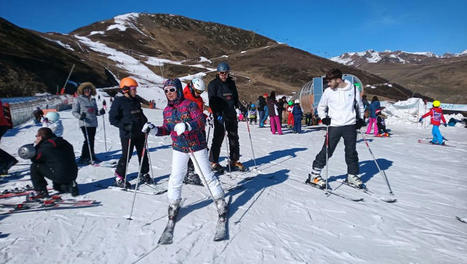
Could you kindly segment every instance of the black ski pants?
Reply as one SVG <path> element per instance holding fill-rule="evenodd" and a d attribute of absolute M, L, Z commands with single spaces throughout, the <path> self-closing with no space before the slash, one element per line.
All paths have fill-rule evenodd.
<path fill-rule="evenodd" d="M 69 184 L 77 178 L 77 169 L 66 173 L 58 173 L 53 169 L 43 163 L 32 163 L 30 168 L 31 180 L 35 191 L 42 191 L 47 189 L 47 183 L 45 178 L 52 180 L 54 184 Z"/>
<path fill-rule="evenodd" d="M 86 136 L 86 129 L 88 136 L 93 159 L 95 157 L 94 146 L 95 137 L 96 131 L 96 127 L 84 127 L 84 125 L 81 129 L 84 137 L 84 141 L 82 147 L 81 153 L 81 157 L 80 158 L 84 160 L 89 160 L 91 156 L 89 154 L 89 149 L 88 142 Z"/>
<path fill-rule="evenodd" d="M 219 162 L 220 149 L 225 135 L 225 131 L 227 131 L 227 134 L 230 152 L 230 161 L 238 161 L 240 156 L 239 152 L 240 150 L 239 146 L 238 125 L 237 120 L 225 120 L 224 123 L 219 122 L 215 121 L 214 124 L 214 133 L 211 147 L 209 157 L 209 161 L 217 163 Z"/>
<path fill-rule="evenodd" d="M 346 125 L 348 126 L 333 127 L 329 126 L 329 136 L 328 134 L 329 141 L 328 156 L 331 157 L 341 137 L 344 139 L 345 151 L 345 159 L 347 166 L 347 174 L 359 175 L 358 154 L 356 148 L 356 143 L 357 133 L 355 125 Z M 313 163 L 313 168 L 322 169 L 326 164 L 326 138 L 321 151 L 317 155 Z"/>
<path fill-rule="evenodd" d="M 127 164 L 126 163 L 127 161 L 128 147 L 130 152 L 130 156 L 128 159 L 128 163 L 130 159 L 134 148 L 136 146 L 137 157 L 138 155 L 138 160 L 141 164 L 142 152 L 145 147 L 145 137 L 143 133 L 139 136 L 135 136 L 131 138 L 131 144 L 129 147 L 129 138 L 121 138 L 122 151 L 122 155 L 117 165 L 116 172 L 122 177 L 124 177 L 125 172 Z M 141 173 L 144 174 L 148 173 L 149 169 L 147 150 L 145 153 L 142 163 Z"/>

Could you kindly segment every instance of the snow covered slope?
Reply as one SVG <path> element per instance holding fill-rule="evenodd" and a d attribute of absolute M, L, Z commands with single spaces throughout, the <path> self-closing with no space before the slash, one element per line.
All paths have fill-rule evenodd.
<path fill-rule="evenodd" d="M 156 196 L 138 193 L 132 221 L 128 221 L 133 194 L 104 188 L 113 183 L 113 169 L 89 166 L 81 168 L 77 179 L 83 199 L 95 199 L 102 202 L 102 206 L 82 209 L 17 214 L 0 217 L 0 263 L 335 263 L 463 263 L 467 258 L 467 225 L 457 220 L 456 216 L 467 218 L 467 180 L 465 173 L 467 166 L 467 130 L 459 127 L 441 127 L 441 131 L 453 147 L 436 146 L 417 143 L 417 139 L 431 136 L 431 126 L 423 127 L 402 122 L 392 122 L 390 128 L 393 134 L 391 138 L 367 138 L 379 164 L 386 173 L 398 202 L 386 203 L 340 184 L 336 180 L 344 179 L 346 171 L 342 141 L 338 146 L 329 164 L 329 183 L 336 193 L 364 198 L 364 202 L 352 202 L 333 195 L 328 197 L 321 191 L 304 184 L 314 158 L 323 144 L 325 130 L 319 127 L 307 127 L 304 134 L 294 134 L 286 130 L 284 136 L 272 135 L 268 128 L 250 127 L 258 169 L 248 173 L 234 173 L 220 177 L 225 189 L 240 185 L 226 193 L 232 198 L 228 241 L 213 242 L 216 211 L 205 188 L 191 185 L 184 185 L 182 196 L 186 198 L 174 234 L 174 244 L 167 246 L 158 246 L 157 241 L 166 223 L 168 203 L 165 194 Z M 155 178 L 160 186 L 166 186 L 171 167 L 171 150 L 169 137 L 149 137 L 150 154 Z M 359 136 L 357 148 L 362 178 L 370 190 L 381 196 L 388 195 L 388 189 L 383 178 L 378 172 L 371 155 Z M 104 160 L 119 158 L 121 151 L 118 130 L 106 121 L 107 143 L 109 149 L 105 152 L 102 120 L 99 116 L 100 125 L 96 135 L 96 150 L 98 157 Z M 38 127 L 27 124 L 10 131 L 2 138 L 0 148 L 15 154 L 19 146 L 33 141 Z M 83 139 L 76 120 L 69 111 L 59 113 L 65 127 L 64 138 L 72 143 L 78 157 Z M 0 190 L 29 184 L 28 161 L 21 160 L 12 170 L 22 175 L 3 178 L 0 184 Z M 239 127 L 242 161 L 249 167 L 254 167 L 246 123 L 240 122 Z M 163 111 L 145 109 L 145 113 L 152 122 L 160 125 Z M 137 173 L 137 159 L 133 156 L 128 171 L 133 183 Z M 222 164 L 226 162 L 226 145 L 221 150 Z M 251 181 L 241 182 L 244 177 L 255 176 Z M 2 201 L 14 202 L 21 198 Z"/>

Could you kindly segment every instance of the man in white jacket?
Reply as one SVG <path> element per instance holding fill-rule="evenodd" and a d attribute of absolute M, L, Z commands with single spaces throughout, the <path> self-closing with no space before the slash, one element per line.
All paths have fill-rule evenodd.
<path fill-rule="evenodd" d="M 328 148 L 328 157 L 331 157 L 341 137 L 344 139 L 345 151 L 345 159 L 347 166 L 347 180 L 349 184 L 362 188 L 363 186 L 362 182 L 358 176 L 359 172 L 358 155 L 356 148 L 357 129 L 359 129 L 364 125 L 363 118 L 364 110 L 359 90 L 354 88 L 353 84 L 346 80 L 342 80 L 342 72 L 338 69 L 332 69 L 325 75 L 329 86 L 324 92 L 320 100 L 318 107 L 318 114 L 322 121 L 328 128 L 328 134 L 325 140 L 323 147 L 314 160 L 312 170 L 307 182 L 313 184 L 322 189 L 326 187 L 326 182 L 320 176 L 322 168 L 326 165 L 326 148 Z M 358 108 L 358 113 L 355 112 Z M 328 139 L 328 144 L 325 143 Z"/>

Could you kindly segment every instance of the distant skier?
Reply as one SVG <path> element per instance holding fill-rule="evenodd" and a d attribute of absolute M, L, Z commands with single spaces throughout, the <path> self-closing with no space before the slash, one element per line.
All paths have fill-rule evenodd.
<path fill-rule="evenodd" d="M 142 162 L 140 183 L 154 183 L 151 177 L 148 173 L 149 171 L 148 156 L 146 151 L 145 156 L 141 157 L 145 142 L 145 135 L 141 131 L 145 123 L 148 121 L 142 110 L 140 102 L 137 97 L 137 88 L 138 84 L 132 77 L 125 77 L 120 82 L 120 89 L 124 96 L 117 96 L 111 106 L 109 113 L 109 118 L 110 124 L 119 128 L 121 145 L 122 147 L 122 155 L 115 171 L 115 185 L 124 188 L 130 188 L 131 184 L 127 181 L 125 183 L 125 177 L 127 165 L 133 152 L 133 148 L 136 147 L 139 162 Z"/>
<path fill-rule="evenodd" d="M 380 108 L 381 106 L 377 96 L 373 96 L 371 103 L 368 108 L 369 110 L 369 123 L 366 132 L 366 134 L 371 134 L 371 130 L 374 125 L 374 135 L 375 137 L 378 133 L 378 130 L 376 122 L 376 110 Z"/>
<path fill-rule="evenodd" d="M 257 112 L 256 105 L 251 103 L 250 108 L 248 111 L 248 120 L 250 124 L 253 124 L 253 121 L 256 126 L 257 122 Z"/>
<path fill-rule="evenodd" d="M 183 90 L 184 98 L 191 101 L 195 102 L 199 109 L 200 109 L 202 113 L 205 107 L 203 99 L 201 95 L 206 89 L 204 81 L 200 78 L 195 78 L 190 82 L 189 82 Z M 203 185 L 199 177 L 195 172 L 193 163 L 190 158 L 188 161 L 188 171 L 185 177 L 183 182 L 186 184 Z M 206 118 L 207 116 L 203 114 Z"/>
<path fill-rule="evenodd" d="M 82 132 L 84 139 L 81 150 L 81 155 L 79 161 L 80 164 L 86 165 L 90 163 L 92 158 L 92 162 L 100 162 L 95 155 L 94 148 L 95 137 L 96 131 L 98 125 L 97 116 L 99 115 L 96 101 L 94 97 L 91 97 L 96 95 L 96 89 L 94 85 L 90 82 L 82 82 L 77 89 L 79 96 L 75 98 L 72 109 L 72 113 L 75 118 L 79 119 L 79 126 Z M 100 112 L 104 111 L 102 108 Z"/>
<path fill-rule="evenodd" d="M 301 125 L 301 121 L 303 117 L 303 112 L 301 108 L 299 99 L 296 99 L 294 104 L 293 107 L 292 112 L 294 120 L 294 132 L 297 133 L 302 133 Z"/>
<path fill-rule="evenodd" d="M 357 129 L 361 128 L 363 124 L 363 105 L 361 99 L 359 90 L 355 88 L 349 81 L 342 79 L 342 72 L 338 69 L 333 69 L 326 73 L 326 77 L 329 87 L 325 89 L 318 106 L 318 114 L 324 125 L 328 126 L 329 132 L 327 136 L 328 144 L 328 157 L 332 157 L 334 151 L 340 139 L 343 138 L 345 147 L 345 159 L 347 166 L 347 180 L 349 184 L 359 187 L 362 187 L 362 181 L 358 176 L 359 172 L 358 155 L 356 148 Z M 326 182 L 322 178 L 320 174 L 326 163 L 326 138 L 323 146 L 313 162 L 312 170 L 307 181 L 308 182 L 315 185 L 320 188 L 326 188 Z M 354 104 L 355 100 L 358 108 L 358 118 Z"/>
<path fill-rule="evenodd" d="M 267 117 L 267 116 L 265 113 L 266 102 L 265 97 L 266 99 L 267 95 L 266 93 L 265 96 L 259 96 L 256 102 L 257 110 L 258 108 L 259 122 L 259 127 L 264 127 L 264 122 Z"/>
<path fill-rule="evenodd" d="M 48 197 L 47 183 L 45 178 L 52 180 L 54 189 L 60 192 L 71 193 L 73 197 L 79 195 L 78 186 L 76 180 L 78 173 L 78 169 L 75 160 L 74 150 L 72 145 L 62 138 L 55 135 L 50 128 L 42 127 L 37 132 L 34 146 L 30 144 L 22 146 L 18 151 L 21 158 L 26 159 L 31 159 L 32 163 L 30 169 L 31 179 L 35 192 L 34 196 L 37 198 Z"/>
<path fill-rule="evenodd" d="M 382 109 L 377 109 L 375 113 L 376 113 L 377 118 L 377 122 L 378 132 L 377 137 L 389 137 L 389 134 L 387 128 L 386 130 L 385 120 L 387 117 L 382 113 Z"/>
<path fill-rule="evenodd" d="M 13 128 L 13 124 L 11 118 L 10 110 L 9 109 L 9 105 L 5 104 L 2 104 L 1 99 L 0 101 L 0 140 L 7 130 Z M 8 174 L 8 170 L 14 165 L 18 162 L 15 158 L 6 152 L 1 149 L 0 150 L 0 175 L 4 175 Z"/>
<path fill-rule="evenodd" d="M 207 150 L 207 145 L 205 131 L 205 117 L 200 109 L 195 102 L 185 99 L 183 95 L 181 83 L 179 79 L 167 79 L 164 84 L 164 90 L 168 103 L 163 112 L 163 125 L 157 127 L 149 122 L 145 124 L 141 131 L 143 133 L 149 133 L 156 136 L 170 135 L 172 140 L 172 162 L 171 166 L 172 170 L 169 178 L 168 187 L 169 211 L 169 219 L 175 219 L 180 208 L 182 183 L 187 171 L 187 163 L 190 158 L 189 152 L 192 152 L 195 159 L 201 170 L 196 172 L 205 176 L 206 182 L 215 202 L 219 215 L 225 215 L 227 207 L 224 197 L 224 192 L 219 181 L 214 175 L 209 162 Z"/>
<path fill-rule="evenodd" d="M 52 111 L 47 113 L 42 122 L 42 127 L 46 127 L 50 128 L 55 135 L 59 137 L 62 137 L 64 130 L 64 128 L 60 119 L 60 115 L 56 112 L 52 112 Z"/>
<path fill-rule="evenodd" d="M 246 167 L 239 161 L 240 157 L 240 151 L 238 131 L 238 123 L 235 108 L 241 108 L 241 104 L 239 101 L 237 88 L 234 80 L 229 76 L 230 66 L 225 62 L 220 62 L 217 67 L 217 73 L 216 78 L 209 83 L 208 88 L 209 106 L 211 107 L 215 121 L 214 124 L 214 132 L 210 152 L 210 159 L 212 169 L 220 173 L 224 172 L 224 168 L 219 164 L 219 158 L 220 150 L 226 131 L 227 133 L 230 153 L 230 166 L 241 171 L 245 171 Z"/>
<path fill-rule="evenodd" d="M 277 133 L 282 136 L 282 130 L 279 118 L 278 103 L 276 99 L 275 91 L 270 91 L 270 95 L 267 99 L 267 104 L 270 121 L 271 130 L 272 134 L 276 134 Z"/>
<path fill-rule="evenodd" d="M 291 99 L 288 103 L 287 110 L 288 115 L 287 120 L 287 127 L 291 129 L 294 127 L 294 117 L 292 112 L 294 107 L 293 102 Z"/>
<path fill-rule="evenodd" d="M 433 139 L 432 139 L 431 143 L 436 144 L 444 144 L 443 139 L 443 137 L 439 129 L 439 127 L 441 123 L 442 120 L 445 127 L 447 126 L 445 118 L 443 114 L 443 111 L 441 107 L 440 109 L 440 101 L 436 100 L 432 103 L 433 107 L 419 119 L 419 122 L 423 122 L 421 121 L 426 117 L 430 116 L 431 118 L 431 124 L 433 125 L 432 130 Z"/>

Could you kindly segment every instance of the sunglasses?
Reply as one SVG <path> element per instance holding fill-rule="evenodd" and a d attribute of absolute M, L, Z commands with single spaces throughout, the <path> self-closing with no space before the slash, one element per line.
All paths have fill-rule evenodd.
<path fill-rule="evenodd" d="M 228 72 L 219 72 L 219 75 L 224 75 L 228 74 Z"/>
<path fill-rule="evenodd" d="M 35 137 L 40 137 L 40 135 L 36 135 Z"/>
<path fill-rule="evenodd" d="M 175 92 L 177 90 L 175 88 L 172 88 L 168 89 L 164 89 L 164 92 L 167 93 L 171 92 Z"/>
<path fill-rule="evenodd" d="M 138 88 L 136 86 L 132 86 L 128 88 L 131 90 L 136 90 Z"/>
<path fill-rule="evenodd" d="M 195 90 L 194 88 L 194 92 L 197 94 L 201 94 L 204 92 L 196 89 Z"/>

